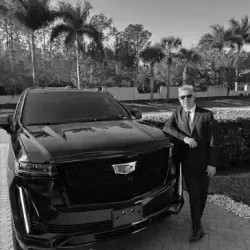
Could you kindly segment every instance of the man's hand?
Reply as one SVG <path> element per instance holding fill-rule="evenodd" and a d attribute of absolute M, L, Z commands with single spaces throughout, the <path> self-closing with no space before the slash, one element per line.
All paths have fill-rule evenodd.
<path fill-rule="evenodd" d="M 213 177 L 216 173 L 216 168 L 212 166 L 208 165 L 207 167 L 207 171 L 206 171 L 209 177 Z"/>
<path fill-rule="evenodd" d="M 184 142 L 190 146 L 192 148 L 193 148 L 197 147 L 197 143 L 193 138 L 185 137 L 184 140 Z"/>

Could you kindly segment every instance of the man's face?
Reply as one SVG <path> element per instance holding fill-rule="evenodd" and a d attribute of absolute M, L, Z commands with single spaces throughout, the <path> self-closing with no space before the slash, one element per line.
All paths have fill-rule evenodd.
<path fill-rule="evenodd" d="M 190 90 L 181 90 L 179 93 L 179 100 L 183 108 L 187 109 L 191 109 L 195 104 L 195 99 L 192 91 Z"/>

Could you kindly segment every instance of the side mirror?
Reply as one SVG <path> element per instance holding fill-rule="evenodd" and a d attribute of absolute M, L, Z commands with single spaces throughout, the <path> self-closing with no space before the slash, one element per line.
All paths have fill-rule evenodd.
<path fill-rule="evenodd" d="M 12 123 L 13 115 L 14 114 L 2 114 L 4 115 L 0 115 L 0 128 L 6 130 L 7 134 L 8 132 L 9 134 L 11 129 L 10 128 Z"/>
<path fill-rule="evenodd" d="M 137 109 L 138 108 L 134 108 L 130 110 L 131 115 L 135 117 L 135 119 L 141 119 L 142 118 L 142 114 L 141 110 Z"/>

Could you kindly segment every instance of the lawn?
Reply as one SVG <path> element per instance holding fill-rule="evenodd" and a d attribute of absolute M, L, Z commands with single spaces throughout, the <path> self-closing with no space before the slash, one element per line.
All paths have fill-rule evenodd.
<path fill-rule="evenodd" d="M 225 175 L 218 175 L 211 179 L 210 184 L 210 188 L 209 193 L 212 194 L 222 194 L 227 196 L 238 202 L 242 202 L 242 203 L 247 205 L 250 206 L 250 173 L 246 171 L 246 173 L 233 174 Z"/>

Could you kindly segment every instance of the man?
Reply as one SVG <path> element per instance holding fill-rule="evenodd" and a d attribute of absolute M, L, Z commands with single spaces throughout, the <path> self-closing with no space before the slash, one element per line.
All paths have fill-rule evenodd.
<path fill-rule="evenodd" d="M 182 164 L 183 175 L 189 195 L 190 201 L 190 206 L 192 222 L 192 233 L 188 240 L 191 242 L 197 241 L 205 235 L 201 225 L 201 219 L 205 206 L 208 192 L 209 182 L 209 178 L 214 176 L 216 172 L 217 144 L 217 138 L 216 133 L 217 131 L 216 124 L 211 111 L 202 108 L 196 105 L 195 100 L 193 87 L 190 85 L 183 85 L 178 90 L 181 107 L 175 111 L 165 125 L 163 131 L 167 133 L 173 137 L 176 148 L 176 158 L 178 162 Z"/>

